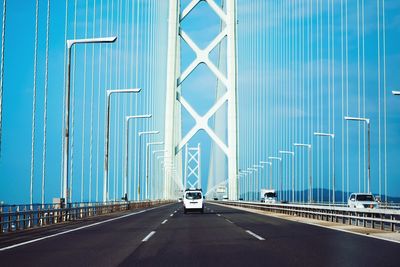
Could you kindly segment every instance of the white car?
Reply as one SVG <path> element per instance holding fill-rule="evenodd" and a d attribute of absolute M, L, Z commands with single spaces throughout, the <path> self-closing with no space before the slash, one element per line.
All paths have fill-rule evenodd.
<path fill-rule="evenodd" d="M 263 198 L 264 198 L 264 201 L 263 202 L 271 204 L 275 204 L 277 201 L 277 195 L 275 190 L 265 190 Z"/>
<path fill-rule="evenodd" d="M 198 210 L 202 213 L 204 212 L 204 200 L 203 196 L 202 191 L 201 189 L 187 189 L 185 192 L 183 200 L 184 212 L 186 215 L 187 211 Z"/>
<path fill-rule="evenodd" d="M 375 199 L 373 195 L 368 193 L 354 193 L 352 194 L 351 194 L 348 200 L 348 206 L 351 208 L 369 208 L 373 209 L 374 208 L 378 208 L 378 203 Z"/>

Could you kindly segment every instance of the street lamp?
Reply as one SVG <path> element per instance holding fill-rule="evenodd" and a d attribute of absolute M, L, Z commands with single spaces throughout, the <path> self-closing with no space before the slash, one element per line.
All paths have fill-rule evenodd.
<path fill-rule="evenodd" d="M 282 195 L 283 188 L 282 179 L 283 166 L 282 159 L 281 157 L 268 157 L 269 160 L 279 160 L 280 162 L 280 184 L 281 198 L 283 198 Z"/>
<path fill-rule="evenodd" d="M 270 189 L 272 189 L 272 162 L 260 161 L 261 164 L 268 164 L 270 167 L 270 177 L 269 175 L 270 179 Z"/>
<path fill-rule="evenodd" d="M 256 181 L 252 182 L 252 177 L 250 177 L 249 180 L 249 188 L 254 191 L 251 193 L 250 191 L 249 198 L 249 200 L 251 195 L 254 201 L 255 182 Z M 254 175 L 256 175 L 255 172 L 259 171 L 258 170 L 258 169 L 250 167 L 246 169 L 249 171 L 251 171 L 252 174 L 254 172 Z"/>
<path fill-rule="evenodd" d="M 294 201 L 294 191 L 295 193 L 294 188 L 294 152 L 290 151 L 279 151 L 280 154 L 291 155 L 292 157 L 292 198 L 291 198 L 293 203 Z"/>
<path fill-rule="evenodd" d="M 314 132 L 314 135 L 318 137 L 330 137 L 332 140 L 332 176 L 333 174 L 332 181 L 332 193 L 333 191 L 332 200 L 333 204 L 335 204 L 335 141 L 334 143 L 335 134 L 327 133 Z"/>
<path fill-rule="evenodd" d="M 312 203 L 312 145 L 310 144 L 294 143 L 293 145 L 296 147 L 303 147 L 308 149 L 308 155 L 309 173 L 309 187 L 308 198 L 308 202 Z"/>
<path fill-rule="evenodd" d="M 144 118 L 151 118 L 152 116 L 152 114 L 147 114 L 145 115 L 137 115 L 127 116 L 125 117 L 126 131 L 125 141 L 126 145 L 125 167 L 125 184 L 124 182 L 125 190 L 125 200 L 129 199 L 128 198 L 127 193 L 128 185 L 129 159 L 129 121 L 133 119 Z"/>
<path fill-rule="evenodd" d="M 146 180 L 146 199 L 148 199 L 149 183 L 149 166 L 150 162 L 149 157 L 149 149 L 151 145 L 164 145 L 164 142 L 150 142 L 146 144 L 146 170 L 145 174 Z"/>
<path fill-rule="evenodd" d="M 158 186 L 159 190 L 156 190 L 157 194 L 154 194 L 154 196 L 161 197 L 161 193 L 163 186 L 162 188 L 163 181 L 164 183 L 163 168 L 162 163 L 157 160 L 159 160 L 158 156 L 156 159 L 160 164 L 159 171 L 157 175 L 160 177 L 159 182 L 158 181 L 159 185 Z M 154 158 L 156 154 L 160 153 L 164 153 L 168 151 L 169 150 L 163 149 L 161 150 L 154 150 L 152 153 Z M 155 173 L 156 171 L 152 172 Z M 164 157 L 163 155 L 162 157 Z M 154 164 L 153 165 L 154 167 Z"/>
<path fill-rule="evenodd" d="M 249 182 L 249 178 L 246 179 L 246 175 L 248 178 L 248 175 L 252 174 L 252 171 L 245 170 L 241 171 L 243 172 L 245 176 L 244 179 L 244 192 L 245 190 L 244 194 L 245 200 L 246 198 L 246 194 L 247 196 L 247 200 L 251 199 L 249 198 L 250 194 L 249 195 L 250 189 Z"/>
<path fill-rule="evenodd" d="M 370 192 L 370 182 L 371 178 L 370 167 L 370 119 L 366 118 L 349 117 L 345 116 L 344 119 L 350 121 L 359 121 L 364 122 L 367 124 L 368 138 L 368 175 L 368 181 L 367 190 L 369 194 Z"/>
<path fill-rule="evenodd" d="M 255 197 L 254 197 L 256 200 L 257 194 L 258 193 L 260 188 L 259 187 L 259 178 L 256 174 L 255 180 L 256 178 L 255 183 L 255 189 L 258 191 L 256 192 L 255 193 Z M 252 166 L 255 168 L 262 169 L 265 167 L 261 165 L 256 165 L 258 164 Z"/>
<path fill-rule="evenodd" d="M 146 131 L 142 132 L 139 132 L 138 134 L 139 138 L 138 147 L 139 145 L 138 149 L 139 153 L 138 158 L 138 192 L 138 199 L 140 202 L 140 176 L 141 178 L 140 168 L 141 148 L 141 136 L 144 135 L 151 135 L 158 134 L 161 132 L 157 131 Z"/>
<path fill-rule="evenodd" d="M 246 172 L 239 169 L 239 173 L 238 175 L 239 177 L 244 178 L 245 178 L 246 173 L 244 173 Z M 245 190 L 245 180 L 244 182 L 243 179 L 242 179 L 241 183 L 242 183 L 242 186 L 241 185 L 240 188 L 242 187 L 243 186 L 244 188 L 242 188 L 244 194 Z M 238 199 L 240 199 L 240 193 L 239 189 L 238 190 L 238 194 L 239 192 Z M 240 182 L 239 180 L 239 184 L 240 185 Z M 238 185 L 238 188 L 239 188 L 239 187 Z"/>
<path fill-rule="evenodd" d="M 76 44 L 102 43 L 114 43 L 117 39 L 117 37 L 107 37 L 105 38 L 79 39 L 71 40 L 67 40 L 67 76 L 65 90 L 65 102 L 64 119 L 65 117 L 64 126 L 64 136 L 63 159 L 63 187 L 62 198 L 64 198 L 66 204 L 70 202 L 70 197 L 68 185 L 69 181 L 68 181 L 69 147 L 69 128 L 70 114 L 69 116 L 70 110 L 70 85 L 71 63 L 71 53 L 72 47 Z"/>
<path fill-rule="evenodd" d="M 109 200 L 108 183 L 108 179 L 109 157 L 109 144 L 110 128 L 110 124 L 111 102 L 111 96 L 114 94 L 135 93 L 138 93 L 142 90 L 139 88 L 134 88 L 132 89 L 124 89 L 108 90 L 106 91 L 107 97 L 106 115 L 105 132 L 105 144 L 104 163 L 104 167 L 103 188 L 103 201 L 106 202 Z"/>

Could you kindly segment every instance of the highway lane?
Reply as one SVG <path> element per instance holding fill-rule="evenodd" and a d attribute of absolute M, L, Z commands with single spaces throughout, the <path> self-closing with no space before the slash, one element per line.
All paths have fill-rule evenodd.
<path fill-rule="evenodd" d="M 121 216 L 134 215 L 127 217 L 115 216 L 110 216 L 97 220 L 94 226 L 90 227 L 91 223 L 78 224 L 74 227 L 68 227 L 68 231 L 82 227 L 88 227 L 77 231 L 71 232 L 50 238 L 3 251 L 1 249 L 5 247 L 4 242 L 10 247 L 10 243 L 3 239 L 0 244 L 0 266 L 95 266 L 116 266 L 142 243 L 142 239 L 153 229 L 157 228 L 161 223 L 160 219 L 170 217 L 168 216 L 176 210 L 176 204 L 174 205 L 167 205 L 146 211 L 142 210 L 138 212 L 134 211 L 126 213 Z M 48 235 L 52 235 L 64 232 L 64 228 L 55 232 L 50 226 Z M 41 231 L 40 236 L 42 238 L 46 236 L 45 232 Z M 113 221 L 105 222 L 112 219 Z"/>
<path fill-rule="evenodd" d="M 40 266 L 56 265 L 61 266 L 172 266 L 238 266 L 249 265 L 308 266 L 398 266 L 399 260 L 400 244 L 361 236 L 275 218 L 211 204 L 206 204 L 207 208 L 205 214 L 195 213 L 184 214 L 180 204 L 173 204 L 124 218 L 83 229 L 23 246 L 0 252 L 0 264 L 19 266 L 25 265 Z"/>

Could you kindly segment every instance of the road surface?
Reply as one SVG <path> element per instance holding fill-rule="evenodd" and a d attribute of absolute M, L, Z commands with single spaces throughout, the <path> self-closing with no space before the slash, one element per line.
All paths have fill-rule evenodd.
<path fill-rule="evenodd" d="M 152 209 L 126 212 L 68 224 L 59 225 L 12 234 L 0 235 L 0 266 L 7 266 L 204 266 L 334 266 L 399 266 L 400 258 L 400 244 L 280 219 L 207 203 L 205 213 L 192 213 L 184 214 L 180 202 Z"/>

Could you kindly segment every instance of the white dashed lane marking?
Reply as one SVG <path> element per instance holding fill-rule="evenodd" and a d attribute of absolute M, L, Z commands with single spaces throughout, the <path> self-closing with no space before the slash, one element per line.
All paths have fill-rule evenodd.
<path fill-rule="evenodd" d="M 264 238 L 254 233 L 249 230 L 246 230 L 246 232 L 250 235 L 251 235 L 261 241 L 266 240 Z"/>
<path fill-rule="evenodd" d="M 142 242 L 146 242 L 157 232 L 153 231 L 149 233 L 142 241 Z"/>

